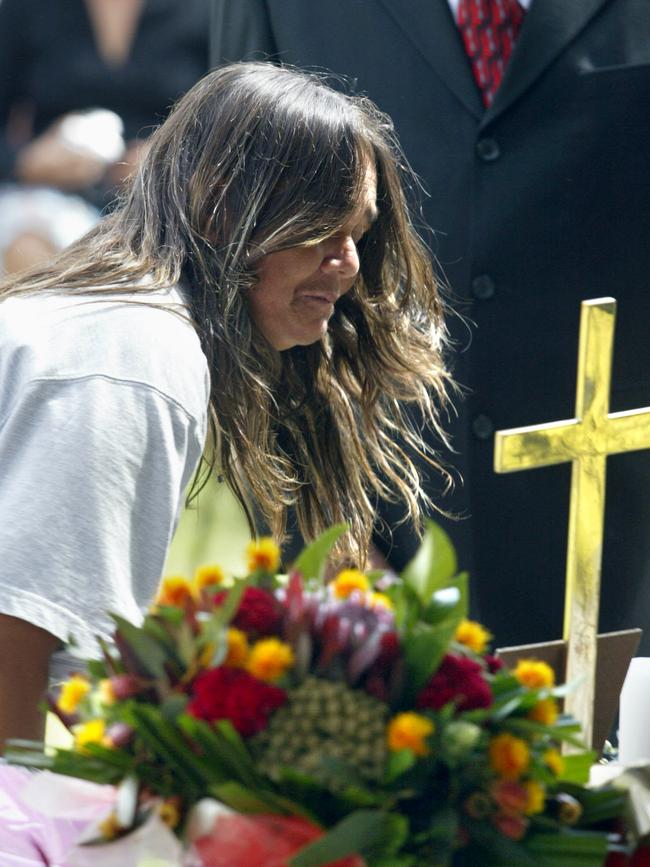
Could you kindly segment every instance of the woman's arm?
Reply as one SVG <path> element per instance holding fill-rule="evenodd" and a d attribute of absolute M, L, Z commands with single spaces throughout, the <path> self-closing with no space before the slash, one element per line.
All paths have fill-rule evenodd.
<path fill-rule="evenodd" d="M 39 704 L 47 687 L 49 663 L 52 654 L 60 643 L 58 639 L 44 630 L 16 617 L 0 614 L 0 705 L 0 753 L 4 750 L 5 741 L 10 738 L 23 738 L 39 740 L 44 736 L 45 716 L 39 709 Z"/>

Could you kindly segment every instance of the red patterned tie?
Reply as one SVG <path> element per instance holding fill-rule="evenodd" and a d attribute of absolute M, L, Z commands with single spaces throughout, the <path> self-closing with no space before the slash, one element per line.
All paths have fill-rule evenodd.
<path fill-rule="evenodd" d="M 458 10 L 458 25 L 464 44 L 466 52 L 471 62 L 474 77 L 482 93 L 484 104 L 489 107 L 500 84 L 506 67 L 511 55 L 524 15 L 523 9 L 516 0 L 460 0 Z"/>

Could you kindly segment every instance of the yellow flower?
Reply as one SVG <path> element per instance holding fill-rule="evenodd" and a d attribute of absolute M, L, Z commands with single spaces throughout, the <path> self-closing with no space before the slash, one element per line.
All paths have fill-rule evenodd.
<path fill-rule="evenodd" d="M 545 803 L 545 789 L 543 785 L 534 780 L 528 780 L 523 783 L 527 796 L 526 805 L 524 811 L 526 815 L 531 815 L 543 812 Z"/>
<path fill-rule="evenodd" d="M 123 830 L 119 822 L 116 814 L 113 810 L 99 825 L 99 830 L 102 836 L 106 840 L 113 840 Z"/>
<path fill-rule="evenodd" d="M 57 703 L 58 707 L 63 713 L 70 714 L 75 713 L 80 703 L 90 691 L 90 684 L 86 677 L 79 674 L 73 674 L 70 679 L 62 684 Z"/>
<path fill-rule="evenodd" d="M 473 620 L 463 619 L 457 628 L 455 635 L 455 640 L 478 654 L 483 653 L 492 637 L 492 634 L 479 623 Z"/>
<path fill-rule="evenodd" d="M 199 596 L 203 589 L 220 585 L 224 582 L 224 574 L 221 568 L 217 565 L 207 565 L 198 568 L 195 573 L 193 583 L 193 588 L 195 595 Z"/>
<path fill-rule="evenodd" d="M 156 605 L 182 607 L 188 599 L 192 599 L 192 586 L 188 580 L 181 576 L 169 576 L 164 578 L 162 582 L 155 600 Z"/>
<path fill-rule="evenodd" d="M 106 728 L 104 719 L 93 719 L 75 727 L 74 731 L 75 743 L 75 748 L 83 753 L 85 747 L 89 744 L 100 744 L 104 745 Z"/>
<path fill-rule="evenodd" d="M 391 751 L 398 751 L 404 749 L 409 749 L 419 756 L 424 756 L 428 754 L 429 750 L 425 739 L 433 733 L 435 728 L 433 722 L 427 718 L 414 712 L 404 712 L 399 714 L 391 720 L 388 726 L 387 735 L 388 746 Z"/>
<path fill-rule="evenodd" d="M 530 752 L 527 742 L 509 733 L 502 733 L 492 738 L 489 745 L 489 758 L 492 769 L 501 777 L 508 780 L 515 780 L 527 771 L 530 763 Z"/>
<path fill-rule="evenodd" d="M 564 773 L 565 767 L 565 763 L 559 751 L 554 748 L 549 748 L 543 755 L 543 761 L 555 776 L 559 777 Z"/>
<path fill-rule="evenodd" d="M 557 703 L 554 698 L 548 697 L 538 701 L 527 714 L 528 719 L 549 726 L 553 725 L 556 721 L 558 717 L 558 710 Z"/>
<path fill-rule="evenodd" d="M 105 678 L 100 680 L 98 685 L 100 700 L 105 705 L 113 704 L 117 699 L 113 687 L 112 678 Z"/>
<path fill-rule="evenodd" d="M 275 638 L 267 638 L 256 642 L 251 650 L 246 667 L 249 673 L 261 680 L 272 682 L 280 678 L 284 673 L 294 662 L 294 655 L 290 646 Z"/>
<path fill-rule="evenodd" d="M 332 582 L 331 585 L 335 597 L 342 599 L 346 599 L 355 591 L 366 593 L 370 588 L 370 583 L 366 575 L 357 569 L 347 569 L 340 572 Z"/>
<path fill-rule="evenodd" d="M 177 827 L 180 821 L 181 816 L 180 809 L 180 799 L 177 797 L 172 797 L 163 801 L 158 807 L 157 812 L 162 822 L 170 828 L 173 829 Z"/>
<path fill-rule="evenodd" d="M 543 688 L 553 686 L 555 682 L 555 677 L 553 669 L 546 663 L 542 661 L 531 659 L 519 660 L 514 673 L 514 675 L 521 684 L 531 689 Z"/>
<path fill-rule="evenodd" d="M 280 563 L 280 549 L 271 537 L 263 537 L 248 544 L 246 551 L 248 569 L 249 573 L 260 569 L 272 574 L 276 572 Z"/>
<path fill-rule="evenodd" d="M 241 630 L 234 628 L 229 628 L 227 635 L 227 646 L 228 644 L 227 654 L 223 664 L 232 667 L 245 667 L 249 656 L 249 646 L 246 634 Z"/>
<path fill-rule="evenodd" d="M 386 594 L 374 591 L 372 591 L 367 593 L 365 598 L 367 603 L 372 607 L 382 607 L 393 611 L 393 605 L 391 600 Z"/>

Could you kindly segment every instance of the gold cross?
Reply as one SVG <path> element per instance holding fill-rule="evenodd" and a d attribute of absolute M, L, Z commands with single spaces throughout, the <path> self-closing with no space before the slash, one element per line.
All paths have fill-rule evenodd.
<path fill-rule="evenodd" d="M 585 741 L 591 744 L 594 706 L 596 655 L 604 519 L 606 455 L 650 448 L 650 407 L 609 414 L 609 400 L 616 303 L 614 299 L 604 298 L 582 302 L 581 309 L 575 419 L 496 432 L 494 464 L 495 471 L 501 473 L 572 462 L 563 637 L 567 644 L 567 681 L 581 679 L 579 685 L 566 699 L 566 709 L 582 723 Z"/>

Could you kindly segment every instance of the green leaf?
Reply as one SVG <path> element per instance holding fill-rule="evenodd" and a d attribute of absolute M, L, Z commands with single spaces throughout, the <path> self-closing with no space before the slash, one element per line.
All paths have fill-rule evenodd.
<path fill-rule="evenodd" d="M 122 637 L 145 670 L 154 678 L 167 682 L 167 678 L 164 666 L 168 656 L 166 650 L 157 640 L 142 629 L 132 624 L 113 612 L 111 615 Z"/>
<path fill-rule="evenodd" d="M 187 695 L 173 694 L 163 701 L 160 706 L 160 712 L 162 717 L 169 722 L 175 722 L 184 712 L 189 700 Z"/>
<path fill-rule="evenodd" d="M 359 810 L 347 816 L 323 836 L 303 849 L 288 862 L 291 867 L 319 867 L 350 855 L 360 853 L 373 847 L 382 837 L 387 814 L 379 811 Z"/>
<path fill-rule="evenodd" d="M 564 769 L 560 778 L 561 780 L 581 784 L 586 784 L 589 780 L 590 772 L 591 768 L 598 758 L 597 752 L 587 751 L 585 752 L 566 755 L 563 757 L 564 765 Z"/>
<path fill-rule="evenodd" d="M 125 709 L 124 718 L 137 732 L 153 753 L 173 772 L 180 782 L 195 790 L 198 797 L 204 789 L 206 782 L 206 766 L 190 747 L 182 735 L 178 727 L 164 719 L 158 708 L 139 704 L 134 704 Z"/>
<path fill-rule="evenodd" d="M 417 760 L 415 753 L 409 749 L 403 749 L 389 754 L 386 771 L 386 782 L 390 783 L 413 767 Z"/>
<path fill-rule="evenodd" d="M 284 811 L 277 808 L 272 796 L 266 798 L 262 791 L 249 789 L 237 781 L 229 781 L 219 784 L 213 784 L 209 786 L 209 792 L 221 802 L 238 812 L 253 814 L 260 813 L 276 813 Z"/>
<path fill-rule="evenodd" d="M 406 679 L 406 700 L 413 699 L 417 693 L 439 666 L 460 621 L 460 615 L 435 627 L 419 625 L 414 632 L 404 638 L 404 653 L 408 675 Z"/>
<path fill-rule="evenodd" d="M 566 831 L 551 833 L 539 833 L 530 835 L 525 841 L 524 849 L 535 858 L 535 864 L 539 867 L 602 867 L 607 854 L 608 843 L 606 834 L 597 832 Z"/>
<path fill-rule="evenodd" d="M 264 782 L 256 770 L 248 750 L 232 727 L 224 721 L 214 726 L 185 714 L 178 721 L 179 728 L 199 745 L 203 751 L 202 760 L 206 766 L 206 772 L 211 782 L 219 783 L 233 780 L 251 788 L 259 788 Z"/>
<path fill-rule="evenodd" d="M 328 557 L 334 545 L 341 535 L 349 529 L 346 524 L 338 524 L 328 529 L 303 550 L 294 563 L 291 571 L 297 571 L 301 573 L 305 581 L 313 579 L 323 580 Z"/>
<path fill-rule="evenodd" d="M 96 659 L 91 659 L 86 661 L 86 667 L 90 675 L 94 678 L 99 680 L 107 677 L 106 665 L 102 660 Z"/>
<path fill-rule="evenodd" d="M 435 522 L 429 521 L 419 549 L 415 556 L 405 568 L 401 576 L 416 592 L 423 605 L 427 606 L 434 592 L 450 584 L 457 571 L 457 561 L 455 551 L 447 534 Z"/>
<path fill-rule="evenodd" d="M 461 619 L 467 616 L 468 606 L 468 573 L 462 573 L 453 579 L 449 586 L 434 592 L 422 615 L 422 619 L 433 626 L 451 617 Z"/>

